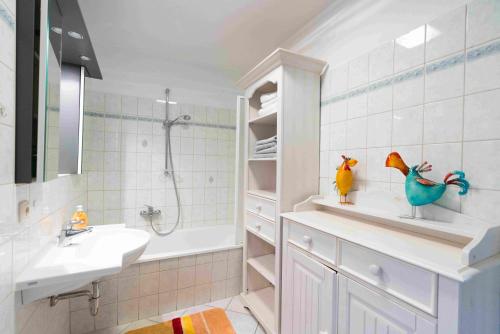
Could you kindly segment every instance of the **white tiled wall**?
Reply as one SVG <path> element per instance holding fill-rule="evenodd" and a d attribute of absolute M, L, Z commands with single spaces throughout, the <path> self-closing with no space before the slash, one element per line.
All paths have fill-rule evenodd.
<path fill-rule="evenodd" d="M 456 188 L 450 187 L 440 204 L 461 212 L 495 223 L 500 211 L 500 130 L 500 115 L 498 108 L 500 101 L 500 0 L 475 0 L 466 6 L 462 6 L 366 54 L 353 56 L 353 60 L 343 64 L 331 64 L 322 82 L 320 192 L 335 194 L 332 182 L 343 153 L 358 159 L 359 163 L 354 169 L 356 176 L 356 188 L 362 190 L 380 188 L 402 193 L 404 180 L 399 171 L 384 168 L 386 155 L 392 151 L 399 151 L 408 165 L 415 165 L 427 159 L 433 166 L 433 171 L 426 176 L 440 182 L 449 170 L 463 170 L 471 184 L 469 195 L 459 198 Z M 333 58 L 326 54 L 325 59 Z"/>
<path fill-rule="evenodd" d="M 15 16 L 15 4 L 11 1 L 7 2 L 0 0 L 0 38 L 2 46 L 0 48 L 0 234 L 9 232 L 15 217 L 14 154 L 14 129 L 15 115 L 14 111 L 15 99 Z M 13 267 L 13 242 L 10 237 L 0 237 L 0 333 L 14 333 L 14 295 L 12 289 Z"/>
<path fill-rule="evenodd" d="M 15 332 L 25 334 L 64 334 L 69 332 L 69 302 L 62 302 L 52 309 L 46 300 L 21 307 L 15 305 L 15 294 L 13 290 L 13 277 L 23 270 L 30 259 L 46 245 L 58 232 L 63 221 L 69 217 L 69 212 L 74 204 L 85 200 L 86 179 L 79 177 L 68 177 L 44 183 L 16 186 L 14 182 L 15 112 L 15 14 L 16 0 L 0 0 L 0 109 L 0 178 L 0 333 L 11 334 Z M 31 202 L 31 215 L 25 220 L 18 222 L 17 203 L 25 199 Z"/>
<path fill-rule="evenodd" d="M 84 169 L 88 179 L 88 208 L 91 224 L 123 223 L 129 226 L 145 227 L 150 223 L 139 215 L 145 204 L 152 205 L 162 211 L 160 223 L 174 224 L 177 214 L 176 198 L 171 178 L 163 174 L 165 159 L 165 129 L 161 126 L 165 116 L 165 104 L 159 103 L 152 99 L 124 96 L 87 91 L 86 96 L 84 127 Z M 183 104 L 170 105 L 170 120 L 182 114 L 191 115 L 191 125 L 176 125 L 172 128 L 171 143 L 181 202 L 182 228 L 232 223 L 234 194 L 235 124 L 235 110 Z"/>
<path fill-rule="evenodd" d="M 14 57 L 15 53 L 15 3 L 0 1 L 0 39 L 2 43 L 0 50 L 0 155 L 0 233 L 7 233 L 11 228 L 6 224 L 12 224 L 15 218 L 15 203 L 14 166 L 14 129 L 15 115 L 14 111 L 15 97 L 14 91 L 15 87 L 15 62 Z M 14 295 L 12 290 L 13 268 L 13 243 L 10 237 L 0 237 L 0 332 L 14 333 Z"/>
<path fill-rule="evenodd" d="M 104 278 L 101 284 L 101 294 L 100 309 L 98 314 L 95 318 L 90 315 L 88 302 L 86 297 L 70 299 L 71 317 L 71 334 L 80 334 L 124 324 L 186 308 L 238 295 L 241 291 L 242 279 L 242 249 L 238 248 L 233 250 L 216 252 L 157 261 L 147 262 L 133 265 L 117 275 Z"/>

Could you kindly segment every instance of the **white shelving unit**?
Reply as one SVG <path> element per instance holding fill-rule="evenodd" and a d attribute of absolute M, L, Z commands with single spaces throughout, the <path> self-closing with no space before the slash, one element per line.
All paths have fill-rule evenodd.
<path fill-rule="evenodd" d="M 275 254 L 268 254 L 266 255 L 260 256 L 253 258 L 248 258 L 247 263 L 255 269 L 259 273 L 268 281 L 274 286 L 276 281 L 275 278 Z"/>
<path fill-rule="evenodd" d="M 238 82 L 239 87 L 245 91 L 245 97 L 239 99 L 240 138 L 242 142 L 238 149 L 245 151 L 240 156 L 238 168 L 241 178 L 238 184 L 243 186 L 242 196 L 238 199 L 237 216 L 244 220 L 244 231 L 243 300 L 267 333 L 278 333 L 280 328 L 281 264 L 281 213 L 293 210 L 293 205 L 302 199 L 319 191 L 319 138 L 320 116 L 320 75 L 326 64 L 322 61 L 301 55 L 282 49 L 278 49 L 262 61 Z M 275 158 L 253 158 L 256 141 L 274 136 L 277 135 L 277 153 Z M 277 92 L 276 110 L 260 116 L 258 112 L 261 107 L 260 96 L 272 92 Z"/>

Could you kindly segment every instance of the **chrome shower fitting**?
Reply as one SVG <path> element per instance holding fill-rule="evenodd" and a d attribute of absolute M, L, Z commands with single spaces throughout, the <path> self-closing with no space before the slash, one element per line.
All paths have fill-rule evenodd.
<path fill-rule="evenodd" d="M 171 178 L 176 197 L 177 207 L 177 215 L 175 223 L 171 229 L 164 231 L 159 230 L 153 223 L 153 216 L 161 213 L 159 209 L 155 211 L 153 207 L 147 206 L 148 210 L 146 211 L 141 211 L 141 216 L 146 216 L 150 217 L 150 224 L 153 231 L 160 236 L 165 236 L 170 234 L 175 231 L 181 220 L 181 206 L 179 192 L 177 185 L 173 162 L 171 144 L 171 127 L 177 123 L 184 124 L 191 119 L 191 116 L 185 114 L 179 116 L 172 120 L 169 119 L 170 90 L 167 87 L 165 91 L 165 120 L 163 121 L 163 125 L 166 131 L 165 138 L 165 164 L 164 175 Z"/>
<path fill-rule="evenodd" d="M 182 115 L 177 117 L 173 120 L 164 120 L 163 122 L 163 126 L 166 127 L 170 127 L 172 126 L 180 120 L 186 122 L 191 120 L 191 116 L 189 115 Z"/>
<path fill-rule="evenodd" d="M 145 204 L 146 210 L 142 210 L 140 211 L 140 215 L 143 217 L 149 217 L 151 220 L 154 216 L 161 215 L 161 210 L 157 209 L 156 211 L 154 208 L 155 207 Z"/>

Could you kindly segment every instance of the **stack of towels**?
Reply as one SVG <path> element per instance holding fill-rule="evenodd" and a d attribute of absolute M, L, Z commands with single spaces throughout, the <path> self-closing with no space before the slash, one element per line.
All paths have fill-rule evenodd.
<path fill-rule="evenodd" d="M 269 138 L 256 141 L 254 156 L 255 159 L 274 158 L 276 157 L 277 147 L 277 137 L 276 135 L 274 136 Z"/>
<path fill-rule="evenodd" d="M 270 93 L 261 95 L 260 99 L 261 105 L 261 109 L 258 110 L 258 114 L 259 116 L 263 116 L 272 113 L 276 111 L 277 103 L 277 92 L 272 92 L 274 93 Z"/>

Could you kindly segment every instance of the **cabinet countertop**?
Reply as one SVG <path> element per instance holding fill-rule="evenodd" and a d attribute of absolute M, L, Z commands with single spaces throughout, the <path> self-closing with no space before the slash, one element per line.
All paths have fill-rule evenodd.
<path fill-rule="evenodd" d="M 387 255 L 423 268 L 458 281 L 465 281 L 479 271 L 480 264 L 466 267 L 461 263 L 462 249 L 465 245 L 455 244 L 448 241 L 382 225 L 364 220 L 326 211 L 316 210 L 284 213 L 282 217 L 336 237 L 358 244 Z M 500 254 L 486 261 L 500 262 Z"/>

